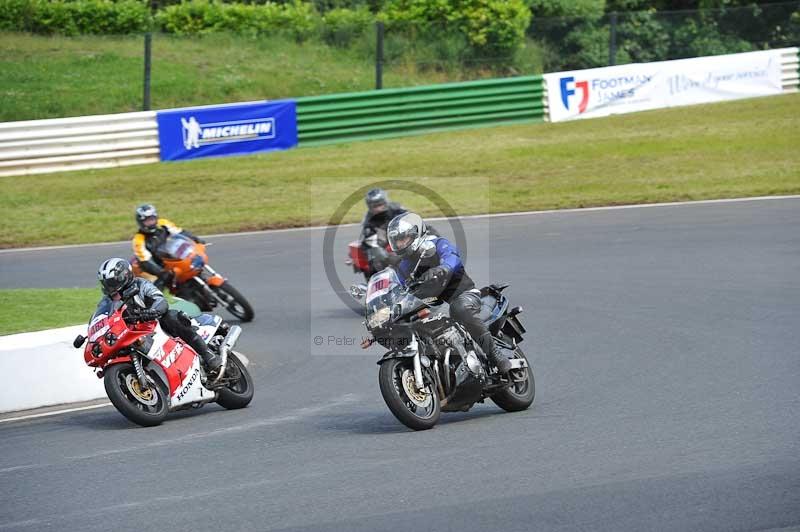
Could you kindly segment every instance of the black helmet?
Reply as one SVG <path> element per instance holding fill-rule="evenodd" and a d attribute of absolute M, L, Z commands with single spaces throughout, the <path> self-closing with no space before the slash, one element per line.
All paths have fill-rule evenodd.
<path fill-rule="evenodd" d="M 136 208 L 135 214 L 138 227 L 140 232 L 148 234 L 152 234 L 157 230 L 158 224 L 158 214 L 154 205 L 150 204 L 143 204 Z"/>
<path fill-rule="evenodd" d="M 387 193 L 382 188 L 373 188 L 366 193 L 365 202 L 371 214 L 376 214 L 384 212 L 388 209 L 388 202 L 389 202 Z"/>
<path fill-rule="evenodd" d="M 133 283 L 134 275 L 131 266 L 127 260 L 120 258 L 110 258 L 102 263 L 98 270 L 98 277 L 103 293 L 111 297 L 123 290 Z"/>
<path fill-rule="evenodd" d="M 399 215 L 391 220 L 387 228 L 387 236 L 391 249 L 399 256 L 406 257 L 417 251 L 426 233 L 426 228 L 423 220 L 419 215 L 409 212 Z"/>

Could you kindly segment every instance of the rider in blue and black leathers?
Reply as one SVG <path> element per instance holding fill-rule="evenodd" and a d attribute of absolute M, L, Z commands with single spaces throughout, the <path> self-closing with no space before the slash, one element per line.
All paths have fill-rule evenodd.
<path fill-rule="evenodd" d="M 419 216 L 413 213 L 405 213 L 393 219 L 387 229 L 388 239 L 393 251 L 403 258 L 396 269 L 403 282 L 407 283 L 409 277 L 415 269 L 413 293 L 419 298 L 438 297 L 449 304 L 451 317 L 463 325 L 502 375 L 507 374 L 511 367 L 510 360 L 500 352 L 486 324 L 479 317 L 481 306 L 480 294 L 473 281 L 466 272 L 457 246 L 445 238 L 427 235 L 424 222 Z M 422 244 L 427 239 L 435 245 L 436 253 L 429 257 L 420 259 Z"/>

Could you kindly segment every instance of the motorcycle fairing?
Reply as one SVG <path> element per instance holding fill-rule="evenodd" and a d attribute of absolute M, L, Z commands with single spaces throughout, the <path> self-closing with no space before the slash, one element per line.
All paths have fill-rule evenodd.
<path fill-rule="evenodd" d="M 457 411 L 467 409 L 482 398 L 485 381 L 485 376 L 481 373 L 475 373 L 469 369 L 468 363 L 462 359 L 454 371 L 455 381 L 454 391 L 448 398 L 446 405 L 442 407 L 442 411 Z"/>
<path fill-rule="evenodd" d="M 198 335 L 207 343 L 214 335 L 222 322 L 222 317 L 210 314 L 201 314 L 191 319 L 192 323 L 197 329 Z"/>
<path fill-rule="evenodd" d="M 182 373 L 183 378 L 175 389 L 171 389 L 170 408 L 174 409 L 180 406 L 193 403 L 209 401 L 215 399 L 215 392 L 205 388 L 202 383 L 200 363 L 199 356 L 192 356 L 191 364 L 186 372 Z M 187 346 L 185 351 L 191 348 Z M 188 355 L 193 355 L 193 352 Z"/>
<path fill-rule="evenodd" d="M 161 367 L 166 376 L 170 394 L 174 394 L 184 384 L 187 374 L 191 373 L 191 369 L 195 360 L 200 358 L 190 346 L 180 339 L 172 338 L 163 331 L 160 324 L 156 324 L 152 339 L 152 344 L 146 356 Z"/>

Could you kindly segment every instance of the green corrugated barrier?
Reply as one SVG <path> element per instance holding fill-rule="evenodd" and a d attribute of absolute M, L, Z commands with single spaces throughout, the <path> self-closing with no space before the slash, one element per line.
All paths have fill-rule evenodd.
<path fill-rule="evenodd" d="M 299 146 L 307 146 L 417 134 L 426 132 L 477 127 L 493 124 L 544 121 L 545 112 L 544 85 L 542 76 L 527 76 L 394 89 L 390 89 L 297 98 L 297 111 Z"/>

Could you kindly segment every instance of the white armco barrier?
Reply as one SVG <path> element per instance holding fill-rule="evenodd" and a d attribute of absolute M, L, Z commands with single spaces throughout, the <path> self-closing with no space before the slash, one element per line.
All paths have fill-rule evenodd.
<path fill-rule="evenodd" d="M 0 412 L 17 411 L 52 405 L 84 401 L 107 397 L 103 383 L 85 363 L 83 357 L 83 349 L 76 349 L 71 345 L 77 334 L 86 334 L 86 325 L 5 336 L 0 337 Z"/>
<path fill-rule="evenodd" d="M 781 78 L 784 92 L 797 92 L 800 84 L 800 77 L 799 73 L 800 65 L 800 58 L 798 57 L 799 49 L 795 47 L 781 50 L 781 59 L 782 73 Z"/>
<path fill-rule="evenodd" d="M 779 94 L 797 91 L 797 47 L 715 56 L 646 63 L 638 63 L 583 70 L 544 74 L 549 100 L 549 118 L 552 122 L 597 117 L 671 107 Z"/>
<path fill-rule="evenodd" d="M 92 168 L 99 168 L 159 162 L 159 141 L 155 111 L 142 112 L 30 121 L 0 123 L 0 176 L 33 174 Z"/>

